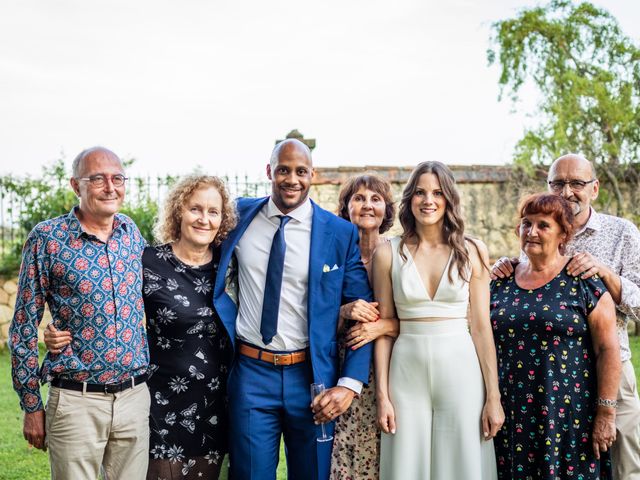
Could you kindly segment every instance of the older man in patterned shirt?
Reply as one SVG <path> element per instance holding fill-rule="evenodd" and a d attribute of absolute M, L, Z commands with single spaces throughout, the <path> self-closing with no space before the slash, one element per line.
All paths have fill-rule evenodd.
<path fill-rule="evenodd" d="M 617 399 L 610 399 L 613 406 L 617 402 L 616 420 L 617 438 L 611 449 L 615 480 L 640 480 L 640 406 L 634 370 L 630 360 L 631 356 L 627 331 L 627 325 L 630 320 L 640 324 L 640 233 L 637 227 L 627 220 L 614 216 L 598 213 L 591 206 L 591 202 L 597 198 L 599 186 L 592 163 L 580 155 L 567 154 L 554 161 L 548 172 L 548 183 L 550 192 L 563 196 L 573 208 L 575 233 L 574 237 L 566 247 L 566 255 L 574 256 L 568 265 L 568 272 L 573 275 L 581 275 L 586 278 L 599 274 L 616 303 L 617 326 L 622 362 L 622 375 Z M 513 272 L 512 261 L 517 259 L 502 258 L 494 266 L 492 274 L 500 277 L 509 276 Z"/>
<path fill-rule="evenodd" d="M 14 316 L 10 331 L 13 382 L 24 411 L 24 436 L 29 443 L 40 449 L 49 448 L 52 479 L 96 479 L 101 465 L 108 479 L 144 478 L 147 470 L 149 433 L 148 416 L 150 399 L 146 381 L 149 358 L 143 321 L 143 304 L 141 294 L 142 271 L 141 260 L 145 242 L 135 224 L 127 217 L 117 213 L 124 199 L 126 179 L 120 159 L 108 149 L 97 147 L 82 151 L 73 162 L 73 176 L 70 183 L 80 203 L 67 214 L 40 223 L 30 233 L 24 247 Z M 72 332 L 72 342 L 59 354 L 47 354 L 40 371 L 38 367 L 38 326 L 42 318 L 45 302 L 49 305 L 55 327 Z M 51 383 L 45 414 L 39 390 L 39 381 Z"/>

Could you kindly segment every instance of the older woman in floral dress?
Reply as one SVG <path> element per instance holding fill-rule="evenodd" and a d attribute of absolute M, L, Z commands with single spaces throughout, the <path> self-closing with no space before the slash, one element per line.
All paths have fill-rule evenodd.
<path fill-rule="evenodd" d="M 380 434 L 376 420 L 375 389 L 372 369 L 369 380 L 369 385 L 364 387 L 362 392 L 352 403 L 350 408 L 336 420 L 331 467 L 331 480 L 378 479 Z M 358 227 L 362 260 L 370 277 L 371 274 L 371 262 L 375 248 L 386 240 L 380 235 L 389 230 L 394 221 L 395 211 L 390 184 L 379 176 L 367 174 L 353 177 L 343 184 L 339 196 L 338 214 Z M 396 323 L 388 319 L 380 319 L 374 304 L 359 301 L 344 306 L 341 310 L 341 336 L 340 355 L 342 359 L 347 348 L 357 349 L 383 335 L 397 336 Z"/>
<path fill-rule="evenodd" d="M 536 194 L 525 198 L 519 207 L 520 221 L 517 230 L 522 251 L 528 260 L 516 265 L 514 276 L 493 281 L 491 287 L 491 317 L 497 352 L 500 393 L 506 420 L 495 441 L 499 480 L 555 480 L 562 479 L 603 480 L 611 478 L 610 448 L 616 437 L 615 410 L 621 366 L 616 329 L 615 309 L 612 297 L 599 277 L 584 278 L 569 274 L 567 266 L 572 258 L 564 255 L 564 247 L 573 234 L 573 215 L 569 203 L 561 196 L 550 194 Z"/>

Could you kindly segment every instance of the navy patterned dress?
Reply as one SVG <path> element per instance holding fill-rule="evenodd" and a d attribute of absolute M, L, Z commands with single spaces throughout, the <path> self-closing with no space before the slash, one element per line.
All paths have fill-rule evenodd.
<path fill-rule="evenodd" d="M 597 276 L 585 280 L 570 276 L 564 269 L 546 285 L 535 289 L 523 289 L 516 284 L 515 275 L 505 279 L 493 281 L 491 285 L 491 317 L 498 360 L 499 385 L 506 419 L 494 442 L 498 466 L 498 478 L 505 480 L 556 480 L 563 479 L 590 480 L 611 479 L 609 453 L 601 453 L 601 460 L 596 460 L 592 449 L 591 434 L 596 411 L 597 387 L 596 362 L 587 318 L 607 288 Z"/>
<path fill-rule="evenodd" d="M 226 332 L 212 306 L 213 286 L 219 251 L 214 249 L 214 260 L 208 264 L 195 267 L 186 265 L 174 255 L 169 245 L 146 248 L 143 257 L 143 295 L 147 322 L 151 377 L 148 383 L 151 395 L 150 422 L 150 467 L 147 479 L 188 478 L 211 478 L 215 475 L 210 469 L 218 467 L 227 449 L 226 381 L 231 357 L 231 347 Z"/>

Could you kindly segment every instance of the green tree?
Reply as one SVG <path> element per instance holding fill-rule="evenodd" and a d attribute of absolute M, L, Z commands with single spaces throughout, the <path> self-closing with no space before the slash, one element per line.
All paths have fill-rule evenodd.
<path fill-rule="evenodd" d="M 578 152 L 595 162 L 601 182 L 607 187 L 603 192 L 602 201 L 609 204 L 616 213 L 623 213 L 623 192 L 620 184 L 622 179 L 630 184 L 626 193 L 632 197 L 638 195 L 638 163 L 640 148 L 640 50 L 621 30 L 615 18 L 607 12 L 587 2 L 577 4 L 569 0 L 553 0 L 544 6 L 523 10 L 513 18 L 496 22 L 493 26 L 492 46 L 487 53 L 489 64 L 498 64 L 500 69 L 500 100 L 506 93 L 514 103 L 519 100 L 522 88 L 527 84 L 533 85 L 540 95 L 540 100 L 532 116 L 539 124 L 527 129 L 517 144 L 514 154 L 514 163 L 529 172 L 567 152 Z M 631 197 L 631 204 L 636 216 L 640 211 L 640 201 Z M 605 195 L 608 190 L 614 195 Z"/>

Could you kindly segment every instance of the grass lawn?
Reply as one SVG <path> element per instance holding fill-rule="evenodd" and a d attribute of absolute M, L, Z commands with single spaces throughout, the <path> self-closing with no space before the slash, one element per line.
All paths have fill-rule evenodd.
<path fill-rule="evenodd" d="M 29 448 L 22 435 L 22 423 L 23 415 L 20 409 L 17 395 L 12 388 L 9 350 L 5 348 L 0 351 L 0 409 L 3 413 L 0 417 L 0 479 L 5 480 L 32 479 L 37 480 L 49 478 L 49 469 L 47 455 L 41 451 L 34 448 Z M 45 399 L 47 390 L 45 386 L 41 391 Z"/>
<path fill-rule="evenodd" d="M 12 388 L 10 373 L 10 360 L 8 349 L 0 350 L 0 409 L 3 413 L 0 417 L 0 480 L 42 480 L 49 479 L 48 459 L 46 453 L 28 447 L 22 436 L 22 414 L 20 410 L 17 397 Z M 630 337 L 634 367 L 640 385 L 640 337 Z M 283 480 L 287 477 L 283 451 L 281 451 L 281 459 L 278 471 L 278 478 Z M 43 398 L 46 398 L 46 387 L 42 389 Z M 226 473 L 222 474 L 221 479 L 226 480 Z"/>

